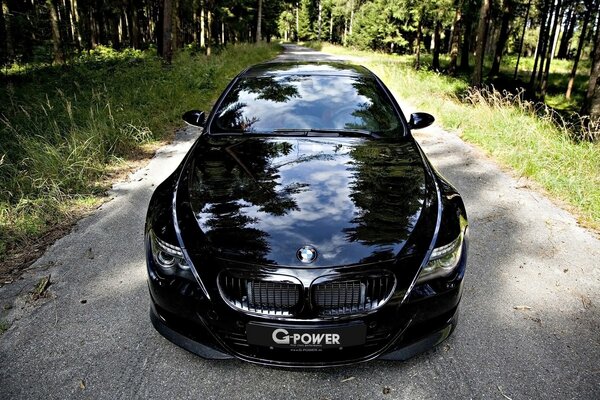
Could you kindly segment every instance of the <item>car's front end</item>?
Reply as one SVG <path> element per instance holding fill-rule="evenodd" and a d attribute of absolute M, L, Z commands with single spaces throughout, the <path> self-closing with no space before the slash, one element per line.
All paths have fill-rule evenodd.
<path fill-rule="evenodd" d="M 455 326 L 467 256 L 468 236 L 466 213 L 459 193 L 432 169 L 421 150 L 411 137 L 375 139 L 320 135 L 269 135 L 249 136 L 203 135 L 174 174 L 156 189 L 149 208 L 146 227 L 146 250 L 153 325 L 168 339 L 197 354 L 209 358 L 237 358 L 256 363 L 290 367 L 315 367 L 340 365 L 376 359 L 406 359 L 432 347 L 447 338 Z"/>

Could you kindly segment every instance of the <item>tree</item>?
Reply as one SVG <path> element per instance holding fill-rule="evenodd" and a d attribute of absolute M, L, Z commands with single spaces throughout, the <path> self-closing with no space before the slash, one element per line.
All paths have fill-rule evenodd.
<path fill-rule="evenodd" d="M 475 8 L 474 0 L 464 0 L 462 12 L 464 24 L 463 42 L 461 51 L 460 60 L 460 69 L 466 72 L 469 68 L 469 55 L 471 51 L 471 42 L 472 36 L 473 20 L 477 17 L 473 13 Z"/>
<path fill-rule="evenodd" d="M 171 64 L 172 60 L 173 51 L 172 34 L 172 21 L 173 23 L 172 14 L 172 0 L 163 0 L 163 16 L 162 20 L 163 24 L 162 37 L 162 53 L 160 54 L 166 64 Z"/>
<path fill-rule="evenodd" d="M 533 70 L 530 79 L 529 85 L 532 92 L 540 92 L 542 77 L 544 69 L 544 64 L 546 59 L 546 55 L 548 51 L 548 40 L 550 33 L 552 18 L 554 11 L 554 0 L 544 0 L 541 12 L 542 12 L 542 16 L 540 20 L 541 24 Z"/>
<path fill-rule="evenodd" d="M 6 57 L 9 61 L 13 59 L 15 54 L 14 49 L 12 34 L 12 18 L 11 13 L 9 9 L 7 0 L 2 0 L 0 12 L 0 22 L 3 22 L 3 26 L 0 27 L 2 30 L 0 33 L 5 33 L 1 36 L 4 40 L 4 50 Z"/>
<path fill-rule="evenodd" d="M 256 27 L 256 41 L 259 42 L 263 40 L 262 33 L 262 25 L 261 27 L 262 19 L 262 6 L 263 2 L 262 0 L 258 0 L 258 13 Z"/>
<path fill-rule="evenodd" d="M 62 43 L 57 11 L 53 0 L 46 0 L 46 4 L 48 8 L 51 25 L 53 44 L 53 49 L 54 63 L 59 65 L 64 64 L 64 54 L 62 48 Z"/>
<path fill-rule="evenodd" d="M 559 25 L 562 18 L 561 9 L 561 0 L 556 0 L 554 12 L 554 18 L 548 44 L 549 48 L 546 55 L 545 69 L 544 70 L 540 86 L 540 98 L 544 99 L 547 89 L 550 66 L 554 55 L 554 53 L 556 42 L 556 38 L 557 26 Z"/>
<path fill-rule="evenodd" d="M 567 58 L 568 55 L 570 42 L 573 36 L 576 24 L 577 24 L 576 11 L 578 1 L 576 2 L 569 7 L 569 8 L 565 23 L 566 23 L 566 28 L 564 31 L 560 41 L 560 44 L 557 55 L 557 58 L 562 59 Z"/>
<path fill-rule="evenodd" d="M 450 48 L 450 61 L 448 71 L 450 75 L 454 75 L 456 72 L 457 62 L 459 51 L 460 33 L 462 22 L 461 16 L 462 0 L 459 0 L 457 4 L 455 4 L 455 13 L 452 32 L 452 36 Z"/>
<path fill-rule="evenodd" d="M 586 11 L 584 14 L 584 18 L 581 30 L 578 44 L 571 72 L 569 78 L 565 95 L 566 98 L 570 100 L 572 92 L 582 51 L 586 36 L 587 32 L 587 29 L 591 15 L 595 5 L 595 1 L 586 0 Z"/>
<path fill-rule="evenodd" d="M 439 19 L 435 22 L 434 37 L 434 51 L 432 61 L 432 69 L 437 71 L 440 70 L 440 63 L 439 59 L 441 43 L 441 37 L 440 32 L 442 28 L 442 24 Z"/>
<path fill-rule="evenodd" d="M 476 58 L 474 71 L 472 77 L 471 84 L 474 86 L 480 86 L 482 82 L 482 78 L 484 57 L 485 46 L 487 38 L 487 27 L 489 22 L 490 0 L 482 0 L 480 11 L 479 21 L 477 33 Z"/>
<path fill-rule="evenodd" d="M 352 21 L 355 28 L 352 33 L 348 33 L 348 43 L 359 48 L 367 48 L 375 50 L 389 50 L 394 47 L 399 46 L 406 46 L 408 42 L 398 31 L 397 20 L 401 10 L 395 8 L 388 2 L 384 0 L 375 0 L 360 7 Z"/>
<path fill-rule="evenodd" d="M 513 79 L 516 80 L 517 78 L 519 65 L 524 44 L 526 29 L 527 29 L 527 25 L 529 21 L 529 15 L 531 7 L 531 1 L 533 0 L 529 0 L 528 2 L 526 11 L 523 23 L 523 27 L 519 42 L 519 46 L 515 68 Z"/>
<path fill-rule="evenodd" d="M 600 35 L 596 35 L 596 40 L 595 44 L 596 50 L 592 64 L 586 97 L 581 112 L 584 114 L 589 114 L 592 119 L 600 119 L 600 46 Z"/>
<path fill-rule="evenodd" d="M 509 26 L 514 10 L 513 4 L 513 0 L 503 0 L 503 8 L 502 19 L 498 38 L 496 44 L 495 53 L 492 66 L 490 70 L 489 75 L 491 77 L 498 75 L 500 67 L 502 56 L 504 52 L 506 43 L 508 39 L 509 35 Z"/>
<path fill-rule="evenodd" d="M 322 20 L 322 2 L 321 0 L 317 0 L 318 2 L 318 29 L 317 40 L 320 41 L 321 41 Z"/>

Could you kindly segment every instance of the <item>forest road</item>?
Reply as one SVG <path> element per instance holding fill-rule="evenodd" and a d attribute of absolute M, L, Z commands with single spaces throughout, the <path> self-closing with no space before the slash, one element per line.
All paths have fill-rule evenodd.
<path fill-rule="evenodd" d="M 414 134 L 432 162 L 463 193 L 470 219 L 471 244 L 459 325 L 453 335 L 436 349 L 404 362 L 375 361 L 353 366 L 319 370 L 281 370 L 236 361 L 206 361 L 168 342 L 152 328 L 148 317 L 149 299 L 146 285 L 143 242 L 144 214 L 153 189 L 174 169 L 198 134 L 191 129 L 180 132 L 173 143 L 162 148 L 147 166 L 132 174 L 126 182 L 116 184 L 111 192 L 113 199 L 79 223 L 69 235 L 56 242 L 20 280 L 0 288 L 0 310 L 11 325 L 0 338 L 0 399 L 80 398 L 103 399 L 157 398 L 184 399 L 481 399 L 600 398 L 600 240 L 577 225 L 575 218 L 529 187 L 527 182 L 504 171 L 477 149 L 461 141 L 458 136 L 435 126 Z M 282 59 L 333 59 L 318 52 L 288 45 Z M 46 296 L 36 301 L 25 300 L 38 279 L 49 274 L 52 280 Z"/>

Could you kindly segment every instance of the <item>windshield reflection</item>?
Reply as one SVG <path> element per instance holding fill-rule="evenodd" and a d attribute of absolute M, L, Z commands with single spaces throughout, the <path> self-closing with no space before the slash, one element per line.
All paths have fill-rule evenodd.
<path fill-rule="evenodd" d="M 307 75 L 271 75 L 273 76 L 245 77 L 240 79 L 229 92 L 221 104 L 210 127 L 211 133 L 268 133 L 280 129 L 316 130 L 323 129 L 359 129 L 377 133 L 392 137 L 398 136 L 397 130 L 401 125 L 389 101 L 375 80 L 367 76 Z"/>

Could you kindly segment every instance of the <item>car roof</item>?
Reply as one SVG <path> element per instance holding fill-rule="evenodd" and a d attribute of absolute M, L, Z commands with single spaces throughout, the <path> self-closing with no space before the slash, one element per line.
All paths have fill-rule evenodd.
<path fill-rule="evenodd" d="M 297 75 L 314 76 L 346 76 L 372 78 L 373 76 L 372 72 L 365 67 L 342 62 L 269 62 L 252 66 L 240 74 L 240 77 L 254 77 L 277 76 L 293 76 Z"/>

